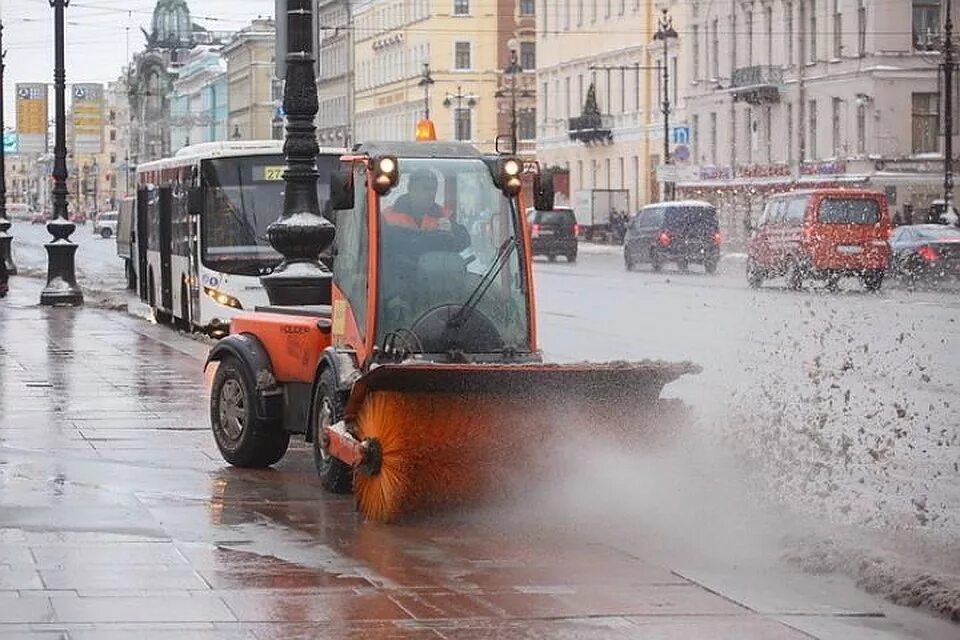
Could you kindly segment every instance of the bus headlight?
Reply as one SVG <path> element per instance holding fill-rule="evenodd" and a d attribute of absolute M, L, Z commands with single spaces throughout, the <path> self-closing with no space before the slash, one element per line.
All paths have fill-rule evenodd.
<path fill-rule="evenodd" d="M 203 289 L 205 295 L 206 295 L 220 305 L 237 309 L 242 309 L 242 305 L 238 299 L 234 297 L 219 291 L 210 287 L 205 286 Z"/>

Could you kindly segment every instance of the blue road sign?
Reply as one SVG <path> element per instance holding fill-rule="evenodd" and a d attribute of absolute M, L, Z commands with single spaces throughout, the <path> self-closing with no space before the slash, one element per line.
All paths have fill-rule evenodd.
<path fill-rule="evenodd" d="M 689 144 L 690 140 L 690 128 L 686 126 L 677 126 L 672 128 L 672 140 L 673 144 Z"/>

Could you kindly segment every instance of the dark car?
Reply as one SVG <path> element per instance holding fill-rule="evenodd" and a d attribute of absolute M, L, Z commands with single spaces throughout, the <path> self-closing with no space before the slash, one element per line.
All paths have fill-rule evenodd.
<path fill-rule="evenodd" d="M 719 261 L 721 240 L 716 209 L 709 203 L 697 201 L 680 201 L 653 204 L 642 208 L 631 221 L 624 240 L 624 259 L 627 270 L 633 270 L 638 264 L 650 263 L 654 271 L 660 271 L 664 264 L 674 262 L 680 270 L 686 270 L 692 262 L 703 265 L 707 273 L 715 273 Z"/>
<path fill-rule="evenodd" d="M 912 282 L 960 277 L 960 228 L 938 224 L 902 225 L 895 229 L 890 239 L 892 253 L 890 268 L 892 274 Z"/>
<path fill-rule="evenodd" d="M 532 251 L 533 256 L 546 255 L 551 262 L 559 255 L 563 255 L 569 263 L 577 260 L 579 228 L 573 210 L 569 208 L 556 208 L 550 211 L 528 211 L 528 221 L 530 230 Z"/>

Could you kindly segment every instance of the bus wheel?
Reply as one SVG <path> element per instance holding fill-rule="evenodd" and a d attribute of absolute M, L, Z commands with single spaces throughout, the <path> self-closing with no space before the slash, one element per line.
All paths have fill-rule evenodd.
<path fill-rule="evenodd" d="M 181 285 L 181 304 L 180 317 L 177 322 L 178 328 L 186 332 L 191 332 L 190 309 L 188 294 L 188 290 L 185 281 Z"/>
<path fill-rule="evenodd" d="M 285 455 L 289 443 L 289 434 L 278 421 L 270 421 L 257 415 L 256 389 L 250 369 L 234 356 L 226 356 L 220 363 L 213 381 L 210 402 L 211 425 L 216 443 L 223 459 L 237 467 L 262 468 L 275 464 Z"/>

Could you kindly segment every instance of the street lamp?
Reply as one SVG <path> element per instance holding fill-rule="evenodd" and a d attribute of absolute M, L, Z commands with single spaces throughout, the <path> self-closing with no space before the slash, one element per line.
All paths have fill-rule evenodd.
<path fill-rule="evenodd" d="M 48 283 L 40 295 L 40 305 L 64 305 L 77 306 L 83 304 L 83 295 L 76 281 L 74 260 L 77 246 L 68 239 L 75 229 L 75 224 L 68 220 L 65 111 L 64 14 L 70 0 L 48 0 L 54 11 L 55 61 L 54 74 L 55 96 L 55 126 L 53 208 L 53 218 L 47 225 L 47 229 L 53 237 L 52 241 L 45 245 L 48 255 Z"/>
<path fill-rule="evenodd" d="M 666 166 L 672 164 L 672 159 L 670 151 L 669 126 L 669 118 L 671 110 L 671 105 L 669 95 L 669 71 L 668 64 L 669 40 L 678 38 L 678 33 L 673 29 L 672 20 L 665 7 L 658 21 L 658 28 L 653 40 L 663 40 L 663 68 L 662 72 L 663 82 L 663 94 L 662 111 L 664 119 L 663 162 Z M 663 200 L 673 200 L 673 183 L 665 180 Z"/>
<path fill-rule="evenodd" d="M 233 132 L 230 137 L 234 140 L 240 140 L 242 137 L 239 127 L 239 125 L 235 123 Z"/>
<path fill-rule="evenodd" d="M 6 53 L 2 45 L 2 36 L 3 28 L 2 19 L 0 19 L 0 138 L 4 138 L 0 142 L 0 282 L 5 282 L 8 275 L 17 275 L 17 269 L 12 260 L 12 254 L 11 249 L 12 237 L 8 232 L 12 224 L 6 216 L 5 148 L 5 133 L 3 104 L 4 100 L 3 87 L 5 68 L 5 57 Z"/>
<path fill-rule="evenodd" d="M 429 87 L 435 82 L 432 77 L 429 63 L 424 63 L 422 75 L 418 83 L 424 90 L 424 120 L 430 120 Z"/>
<path fill-rule="evenodd" d="M 503 74 L 509 76 L 510 80 L 510 84 L 509 91 L 501 89 L 496 92 L 495 96 L 499 98 L 510 96 L 511 133 L 512 151 L 516 154 L 518 147 L 517 99 L 518 95 L 516 79 L 518 74 L 522 73 L 523 69 L 518 59 L 517 50 L 512 48 L 510 51 L 510 61 L 504 69 Z M 528 91 L 525 90 L 518 93 L 520 97 L 530 97 L 533 95 Z"/>
<path fill-rule="evenodd" d="M 461 86 L 458 85 L 456 94 L 447 93 L 443 103 L 444 107 L 450 109 L 455 99 L 457 106 L 455 112 L 455 139 L 458 141 L 470 140 L 472 136 L 469 125 L 464 136 L 461 126 L 461 115 L 463 111 L 462 103 L 465 99 L 468 109 L 472 109 L 476 104 L 476 96 L 469 94 L 463 94 Z"/>

